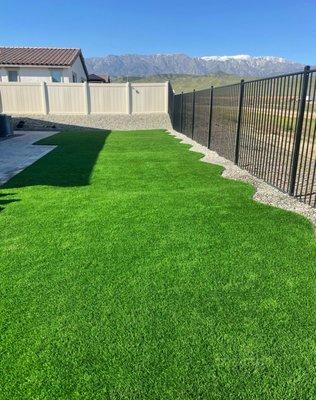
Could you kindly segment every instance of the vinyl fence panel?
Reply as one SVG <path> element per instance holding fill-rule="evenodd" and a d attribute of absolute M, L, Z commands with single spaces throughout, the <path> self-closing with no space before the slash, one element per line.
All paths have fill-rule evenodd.
<path fill-rule="evenodd" d="M 17 114 L 65 114 L 111 114 L 118 113 L 122 114 L 143 113 L 168 113 L 169 91 L 169 83 L 125 83 L 121 84 L 75 83 L 0 83 L 0 113 Z"/>
<path fill-rule="evenodd" d="M 43 112 L 43 102 L 41 86 L 40 84 L 28 83 L 1 83 L 0 88 L 0 112 L 10 114 L 35 114 Z"/>
<path fill-rule="evenodd" d="M 70 84 L 68 83 L 63 84 L 49 83 L 47 86 L 48 108 L 48 112 L 51 114 L 82 114 L 86 113 L 85 98 L 85 84 L 77 83 Z"/>
<path fill-rule="evenodd" d="M 115 113 L 126 113 L 127 107 L 127 84 L 110 84 L 112 85 L 95 83 L 96 84 L 89 84 L 90 92 L 90 111 L 92 114 Z"/>
<path fill-rule="evenodd" d="M 166 93 L 168 89 L 165 83 L 158 84 L 158 83 L 149 84 L 147 83 L 131 83 L 131 89 L 132 113 L 146 113 L 167 112 L 167 100 L 168 92 Z"/>

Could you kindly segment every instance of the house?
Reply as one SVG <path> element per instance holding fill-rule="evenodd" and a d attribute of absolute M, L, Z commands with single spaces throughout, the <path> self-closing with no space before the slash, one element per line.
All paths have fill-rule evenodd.
<path fill-rule="evenodd" d="M 88 81 L 94 83 L 110 83 L 111 81 L 110 76 L 108 75 L 103 75 L 89 74 L 88 77 Z"/>
<path fill-rule="evenodd" d="M 61 83 L 80 82 L 88 81 L 88 73 L 82 53 L 80 49 L 72 48 L 21 47 L 0 47 L 0 82 L 57 82 Z"/>

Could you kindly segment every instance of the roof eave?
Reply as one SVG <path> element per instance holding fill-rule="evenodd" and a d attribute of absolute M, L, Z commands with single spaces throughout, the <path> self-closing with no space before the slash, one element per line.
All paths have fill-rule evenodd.
<path fill-rule="evenodd" d="M 23 67 L 30 68 L 59 68 L 63 69 L 66 68 L 70 68 L 70 66 L 68 65 L 58 65 L 34 64 L 0 64 L 0 68 L 7 67 L 19 68 Z"/>

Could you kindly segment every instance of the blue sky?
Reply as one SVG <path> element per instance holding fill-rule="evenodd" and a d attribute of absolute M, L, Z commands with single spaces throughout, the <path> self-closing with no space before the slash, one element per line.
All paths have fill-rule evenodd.
<path fill-rule="evenodd" d="M 316 0 L 261 1 L 253 0 L 181 1 L 175 0 L 145 1 L 116 1 L 84 0 L 70 1 L 66 0 L 42 1 L 1 0 L 0 29 L 0 45 L 8 45 L 70 47 L 81 47 L 85 57 L 98 56 L 109 54 L 118 54 L 185 53 L 192 56 L 207 55 L 227 55 L 240 54 L 281 56 L 307 64 L 316 64 L 316 53 L 314 41 L 316 34 Z"/>

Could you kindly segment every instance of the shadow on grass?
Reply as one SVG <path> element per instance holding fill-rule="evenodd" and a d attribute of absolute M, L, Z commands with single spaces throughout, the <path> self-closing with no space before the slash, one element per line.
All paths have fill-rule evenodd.
<path fill-rule="evenodd" d="M 0 193 L 0 212 L 3 211 L 6 205 L 11 203 L 20 201 L 21 200 L 17 199 L 8 198 L 8 196 L 12 196 L 16 194 L 14 193 Z"/>
<path fill-rule="evenodd" d="M 89 185 L 91 175 L 99 154 L 103 147 L 110 132 L 105 130 L 79 130 L 71 129 L 71 131 L 65 131 L 41 140 L 35 144 L 44 145 L 55 145 L 57 147 L 49 153 L 12 178 L 1 187 L 1 189 L 14 188 L 19 188 L 29 186 L 42 185 L 63 187 L 82 186 Z"/>

